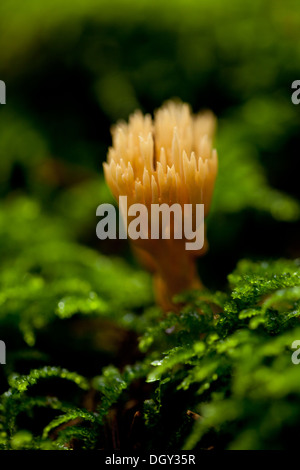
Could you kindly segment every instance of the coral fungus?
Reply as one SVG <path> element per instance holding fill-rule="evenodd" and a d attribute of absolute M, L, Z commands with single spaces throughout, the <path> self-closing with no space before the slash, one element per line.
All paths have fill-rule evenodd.
<path fill-rule="evenodd" d="M 138 203 L 150 208 L 154 204 L 179 204 L 183 208 L 187 203 L 193 207 L 199 204 L 204 204 L 204 215 L 208 215 L 217 171 L 217 152 L 212 147 L 212 140 L 215 128 L 215 117 L 209 110 L 197 115 L 192 115 L 189 105 L 170 101 L 155 112 L 154 119 L 149 115 L 143 115 L 139 110 L 129 117 L 129 123 L 119 122 L 112 129 L 113 144 L 108 153 L 107 163 L 103 163 L 106 180 L 114 196 L 118 200 L 119 196 L 127 196 L 129 205 Z M 143 264 L 154 273 L 154 283 L 157 300 L 164 310 L 174 308 L 172 297 L 183 290 L 202 287 L 197 272 L 195 258 L 207 250 L 207 240 L 200 250 L 186 251 L 184 235 L 180 240 L 174 237 L 174 221 L 170 219 L 169 231 L 171 235 L 168 239 L 161 237 L 159 239 L 141 238 L 131 241 L 134 250 Z"/>

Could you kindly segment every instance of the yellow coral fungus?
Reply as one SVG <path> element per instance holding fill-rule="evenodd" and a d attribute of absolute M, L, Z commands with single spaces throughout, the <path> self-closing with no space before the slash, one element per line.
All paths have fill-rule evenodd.
<path fill-rule="evenodd" d="M 153 120 L 150 115 L 143 115 L 139 110 L 129 117 L 129 123 L 120 122 L 112 128 L 113 146 L 109 149 L 107 161 L 104 166 L 106 180 L 116 200 L 121 196 L 127 196 L 129 206 L 138 203 L 150 208 L 154 204 L 179 204 L 183 209 L 185 204 L 195 205 L 204 203 L 204 215 L 208 215 L 217 171 L 217 152 L 212 147 L 212 140 L 215 128 L 215 117 L 209 110 L 197 115 L 192 114 L 189 106 L 182 103 L 168 102 L 156 111 Z M 177 239 L 173 236 L 168 239 L 143 239 L 131 240 L 134 249 L 140 259 L 154 274 L 156 296 L 157 300 L 164 310 L 174 308 L 172 297 L 183 290 L 201 287 L 201 283 L 198 277 L 195 262 L 195 257 L 203 254 L 207 246 L 206 240 L 202 250 L 190 251 L 185 250 L 185 238 Z M 171 221 L 170 232 L 175 231 Z"/>

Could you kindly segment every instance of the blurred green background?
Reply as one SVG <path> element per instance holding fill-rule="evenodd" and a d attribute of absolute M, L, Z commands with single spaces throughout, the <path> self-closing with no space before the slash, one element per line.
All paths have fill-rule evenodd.
<path fill-rule="evenodd" d="M 219 152 L 220 166 L 212 215 L 209 221 L 210 253 L 203 262 L 203 276 L 217 285 L 241 256 L 299 256 L 299 207 L 298 158 L 300 111 L 291 101 L 291 83 L 299 77 L 299 42 L 300 10 L 296 1 L 247 1 L 242 3 L 232 0 L 226 3 L 216 0 L 160 2 L 104 1 L 23 2 L 3 0 L 0 7 L 0 74 L 7 86 L 7 105 L 0 108 L 1 194 L 4 200 L 15 198 L 22 194 L 37 201 L 44 212 L 60 215 L 82 241 L 102 249 L 95 237 L 95 207 L 109 196 L 104 195 L 101 181 L 102 167 L 110 141 L 110 125 L 120 118 L 127 119 L 129 114 L 138 108 L 150 113 L 167 99 L 177 97 L 191 104 L 194 112 L 208 107 L 218 116 L 218 130 L 215 144 Z M 224 260 L 219 278 L 209 268 L 220 255 Z M 124 251 L 125 246 L 103 248 Z"/>
<path fill-rule="evenodd" d="M 199 262 L 199 270 L 205 286 L 214 289 L 226 288 L 228 275 L 241 257 L 256 258 L 300 257 L 300 192 L 298 164 L 300 143 L 300 108 L 291 103 L 292 82 L 300 78 L 300 6 L 297 0 L 244 0 L 176 0 L 172 1 L 144 0 L 43 0 L 0 0 L 0 79 L 6 82 L 8 104 L 0 106 L 0 288 L 0 337 L 7 342 L 8 351 L 15 351 L 2 375 L 1 391 L 6 389 L 6 375 L 15 370 L 27 373 L 32 366 L 45 362 L 74 368 L 90 376 L 110 361 L 119 365 L 127 361 L 128 338 L 109 322 L 97 329 L 93 323 L 85 327 L 76 313 L 100 312 L 121 318 L 124 326 L 134 322 L 144 307 L 152 305 L 151 279 L 137 265 L 126 242 L 111 241 L 101 242 L 96 238 L 96 207 L 103 202 L 111 202 L 111 196 L 103 180 L 102 165 L 111 142 L 109 126 L 137 109 L 151 113 L 166 100 L 175 97 L 191 104 L 194 113 L 206 108 L 212 109 L 219 120 L 215 143 L 219 156 L 219 169 L 212 209 L 208 219 L 209 252 Z M 89 297 L 89 306 L 79 303 Z M 100 352 L 95 365 L 95 350 Z"/>

